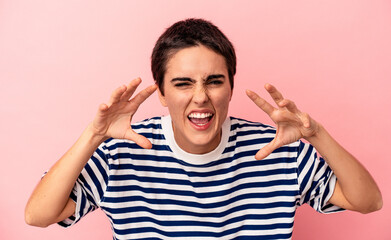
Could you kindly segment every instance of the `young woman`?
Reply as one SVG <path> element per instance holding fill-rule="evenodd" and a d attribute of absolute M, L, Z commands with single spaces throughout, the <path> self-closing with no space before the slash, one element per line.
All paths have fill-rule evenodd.
<path fill-rule="evenodd" d="M 345 209 L 366 213 L 378 210 L 382 205 L 381 194 L 374 180 L 361 164 L 332 138 L 320 123 L 298 109 L 293 102 L 287 99 L 272 85 L 266 83 L 265 88 L 273 98 L 276 106 L 271 105 L 252 91 L 247 91 L 248 97 L 275 122 L 276 128 L 262 124 L 227 116 L 236 70 L 236 58 L 233 46 L 222 32 L 211 23 L 200 19 L 189 19 L 176 23 L 166 30 L 158 40 L 152 54 L 152 71 L 156 84 L 145 89 L 133 97 L 141 79 L 136 79 L 114 91 L 109 102 L 101 105 L 95 118 L 72 147 L 50 170 L 40 181 L 27 204 L 25 216 L 28 224 L 44 227 L 57 222 L 63 226 L 70 226 L 98 207 L 106 213 L 112 223 L 114 239 L 179 238 L 201 239 L 216 238 L 231 239 L 236 238 L 291 239 L 295 211 L 298 206 L 307 203 L 320 212 L 333 212 Z M 170 115 L 148 119 L 131 125 L 133 115 L 139 107 L 157 88 L 162 106 L 168 107 Z M 310 144 L 301 143 L 300 138 L 306 139 Z"/>

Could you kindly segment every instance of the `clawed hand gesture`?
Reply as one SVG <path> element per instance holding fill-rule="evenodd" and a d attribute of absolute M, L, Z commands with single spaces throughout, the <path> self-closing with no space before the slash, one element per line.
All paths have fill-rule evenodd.
<path fill-rule="evenodd" d="M 135 96 L 131 98 L 141 82 L 140 78 L 132 80 L 127 86 L 124 85 L 116 89 L 113 93 L 108 104 L 101 104 L 97 114 L 91 125 L 95 134 L 105 139 L 109 138 L 128 139 L 133 141 L 140 146 L 147 149 L 153 147 L 148 139 L 132 130 L 131 125 L 132 118 L 141 104 L 157 89 L 157 85 L 152 85 L 142 90 Z M 308 139 L 316 134 L 320 125 L 315 121 L 306 113 L 301 112 L 296 106 L 294 102 L 284 98 L 280 92 L 272 85 L 266 83 L 265 88 L 273 99 L 277 106 L 273 106 L 257 94 L 249 90 L 246 91 L 248 97 L 272 119 L 276 125 L 277 131 L 274 139 L 256 153 L 255 159 L 264 159 L 276 149 L 282 146 L 296 141 L 302 138 Z"/>
<path fill-rule="evenodd" d="M 101 104 L 96 115 L 96 116 L 91 125 L 95 134 L 105 139 L 109 138 L 128 139 L 133 141 L 140 146 L 147 149 L 152 147 L 151 142 L 141 135 L 132 130 L 131 123 L 132 118 L 140 105 L 157 89 L 156 85 L 149 86 L 138 93 L 135 97 L 131 98 L 137 88 L 141 82 L 140 78 L 132 80 L 127 86 L 124 85 L 118 88 L 113 92 L 108 104 Z"/>
<path fill-rule="evenodd" d="M 296 106 L 294 102 L 284 98 L 280 92 L 273 86 L 266 83 L 265 88 L 273 99 L 277 106 L 277 108 L 273 106 L 265 100 L 255 93 L 249 90 L 246 91 L 248 97 L 272 119 L 276 125 L 277 131 L 274 139 L 256 153 L 255 158 L 259 160 L 263 159 L 273 152 L 276 149 L 282 146 L 296 141 L 302 138 L 308 139 L 316 134 L 319 127 L 319 124 L 315 121 L 306 113 L 301 112 Z"/>

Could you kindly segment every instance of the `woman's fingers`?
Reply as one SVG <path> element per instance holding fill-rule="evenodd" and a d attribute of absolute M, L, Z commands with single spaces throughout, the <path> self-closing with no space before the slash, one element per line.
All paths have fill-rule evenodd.
<path fill-rule="evenodd" d="M 265 88 L 268 92 L 279 108 L 287 108 L 290 112 L 294 113 L 298 113 L 300 112 L 294 102 L 288 99 L 284 99 L 283 95 L 272 85 L 270 84 L 265 84 Z M 262 109 L 269 115 L 275 108 L 265 100 L 260 97 L 255 93 L 249 90 L 245 91 L 249 97 Z"/>
<path fill-rule="evenodd" d="M 119 87 L 112 93 L 108 106 L 110 106 L 115 103 L 117 103 L 120 101 L 128 101 L 131 96 L 133 95 L 137 88 L 140 84 L 141 83 L 141 79 L 139 78 L 135 78 L 137 79 L 133 79 L 128 85 L 128 86 L 123 85 Z"/>
<path fill-rule="evenodd" d="M 300 113 L 300 112 L 297 107 L 293 101 L 287 99 L 283 99 L 283 100 L 279 102 L 279 107 L 284 108 L 284 107 L 288 109 L 291 112 L 297 114 L 295 113 Z"/>
<path fill-rule="evenodd" d="M 154 93 L 157 88 L 157 85 L 155 84 L 144 89 L 140 92 L 131 100 L 137 107 L 143 103 L 146 99 Z"/>
<path fill-rule="evenodd" d="M 265 84 L 265 88 L 273 99 L 278 106 L 279 104 L 282 100 L 284 100 L 284 97 L 283 96 L 273 85 L 269 84 Z"/>
<path fill-rule="evenodd" d="M 134 79 L 128 84 L 127 89 L 122 95 L 120 100 L 123 101 L 128 101 L 129 99 L 134 93 L 137 88 L 140 84 L 141 82 L 141 78 L 138 78 Z"/>
<path fill-rule="evenodd" d="M 100 103 L 99 110 L 100 112 L 104 112 L 108 110 L 109 107 L 107 107 L 109 106 L 103 103 L 101 105 Z"/>
<path fill-rule="evenodd" d="M 255 159 L 260 160 L 264 159 L 265 158 L 273 152 L 273 151 L 279 147 L 276 141 L 276 139 L 273 139 L 273 140 L 263 147 L 256 153 L 255 158 Z"/>
<path fill-rule="evenodd" d="M 302 122 L 304 127 L 308 129 L 309 128 L 311 127 L 311 119 L 309 115 L 310 114 L 304 113 L 302 113 L 301 118 Z"/>
<path fill-rule="evenodd" d="M 128 129 L 125 134 L 124 138 L 135 142 L 136 144 L 145 149 L 151 149 L 152 147 L 152 145 L 150 141 L 145 137 L 137 133 L 131 129 Z"/>
<path fill-rule="evenodd" d="M 134 141 L 136 144 L 145 149 L 149 149 L 153 147 L 150 141 L 145 137 L 137 133 L 130 128 L 124 133 L 124 138 L 127 139 Z M 152 95 L 157 88 L 158 87 L 154 84 L 144 89 L 140 92 L 133 98 L 131 100 L 132 104 L 135 104 L 135 112 L 139 106 L 150 96 Z"/>
<path fill-rule="evenodd" d="M 249 98 L 260 108 L 267 114 L 270 116 L 273 112 L 275 109 L 274 107 L 265 100 L 259 96 L 259 95 L 254 92 L 250 90 L 246 90 L 246 93 Z"/>
<path fill-rule="evenodd" d="M 120 101 L 121 97 L 126 90 L 128 88 L 124 85 L 123 85 L 119 87 L 112 93 L 112 94 L 108 104 L 109 108 L 112 104 L 117 103 Z"/>
<path fill-rule="evenodd" d="M 150 141 L 145 137 L 137 133 L 130 128 L 125 132 L 125 134 L 124 138 L 134 141 L 136 144 L 145 149 L 151 149 L 152 145 Z M 158 87 L 154 84 L 144 89 L 140 92 L 132 99 L 131 100 L 132 103 L 136 105 L 136 109 L 149 97 L 154 93 L 157 88 Z M 129 97 L 134 93 L 134 89 L 133 91 L 129 96 Z M 138 86 L 139 82 L 137 85 Z"/>
<path fill-rule="evenodd" d="M 143 102 L 155 91 L 157 87 L 155 84 L 150 86 L 146 88 L 136 95 L 133 99 L 129 100 L 129 99 L 134 93 L 141 82 L 141 78 L 136 78 L 130 82 L 128 86 L 123 85 L 123 86 L 118 87 L 112 94 L 109 103 L 105 106 L 101 105 L 99 110 L 104 111 L 111 107 L 113 104 L 118 103 L 121 101 L 131 101 L 138 106 Z"/>

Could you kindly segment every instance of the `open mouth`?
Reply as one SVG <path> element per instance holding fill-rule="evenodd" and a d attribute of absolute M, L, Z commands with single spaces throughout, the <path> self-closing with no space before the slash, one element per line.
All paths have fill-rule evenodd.
<path fill-rule="evenodd" d="M 215 114 L 209 113 L 199 113 L 193 112 L 188 115 L 188 119 L 194 124 L 201 127 L 206 125 L 210 122 L 214 115 Z"/>

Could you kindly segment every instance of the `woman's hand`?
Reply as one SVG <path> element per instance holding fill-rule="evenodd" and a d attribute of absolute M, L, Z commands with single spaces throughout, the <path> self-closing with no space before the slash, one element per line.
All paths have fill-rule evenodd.
<path fill-rule="evenodd" d="M 376 183 L 370 174 L 354 156 L 348 152 L 337 142 L 332 137 L 320 124 L 315 121 L 307 114 L 300 111 L 292 101 L 283 98 L 282 94 L 274 87 L 266 83 L 265 88 L 269 93 L 279 108 L 274 107 L 255 93 L 247 89 L 247 94 L 254 102 L 258 106 L 271 117 L 277 126 L 277 132 L 275 138 L 258 152 L 255 157 L 257 159 L 263 159 L 276 149 L 282 146 L 304 138 L 310 142 L 324 159 L 331 168 L 338 179 L 333 194 L 328 202 L 343 208 L 364 213 L 372 212 L 381 209 L 383 204 L 381 193 Z"/>
<path fill-rule="evenodd" d="M 156 89 L 156 85 L 151 86 L 144 89 L 134 97 L 130 99 L 133 94 L 141 82 L 140 78 L 132 80 L 128 86 L 122 86 L 114 91 L 108 104 L 101 104 L 94 120 L 89 125 L 72 147 L 59 159 L 39 183 L 32 194 L 26 206 L 25 213 L 26 222 L 30 225 L 44 227 L 63 220 L 70 216 L 75 212 L 76 204 L 69 196 L 80 173 L 96 149 L 101 143 L 104 140 L 111 137 L 116 138 L 128 139 L 133 141 L 143 148 L 151 148 L 152 144 L 144 137 L 138 134 L 131 129 L 131 120 L 138 108 Z"/>
<path fill-rule="evenodd" d="M 111 138 L 109 137 L 120 139 L 128 139 L 133 141 L 140 146 L 144 148 L 151 148 L 153 144 L 143 136 L 133 131 L 131 127 L 132 116 L 135 114 L 138 108 L 156 89 L 156 85 L 149 86 L 138 93 L 135 97 L 131 98 L 134 93 L 141 82 L 140 77 L 131 81 L 128 86 L 123 85 L 115 90 L 112 95 L 108 104 L 101 104 L 94 120 L 90 125 L 90 127 L 94 134 L 104 139 Z"/>
<path fill-rule="evenodd" d="M 280 92 L 273 86 L 266 83 L 265 88 L 269 93 L 277 105 L 277 108 L 273 107 L 272 105 L 255 93 L 249 90 L 246 91 L 248 97 L 272 119 L 276 125 L 277 131 L 275 138 L 258 152 L 254 157 L 259 160 L 263 159 L 273 152 L 276 149 L 282 146 L 296 141 L 302 138 L 308 139 L 316 135 L 320 125 L 315 121 L 306 113 L 301 112 L 296 106 L 294 102 L 284 98 Z"/>

